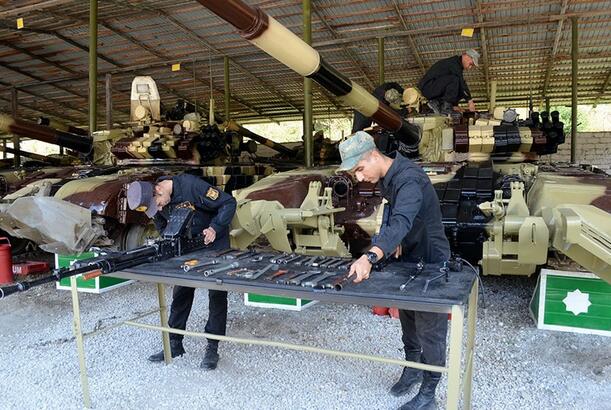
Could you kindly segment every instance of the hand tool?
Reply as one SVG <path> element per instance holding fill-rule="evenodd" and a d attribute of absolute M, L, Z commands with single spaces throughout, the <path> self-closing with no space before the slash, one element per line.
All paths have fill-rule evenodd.
<path fill-rule="evenodd" d="M 313 271 L 309 271 L 305 273 L 295 277 L 295 278 L 288 280 L 288 284 L 296 285 L 300 285 L 304 280 L 313 276 L 322 273 L 321 271 L 317 270 Z"/>
<path fill-rule="evenodd" d="M 282 264 L 287 264 L 292 262 L 302 257 L 302 255 L 294 255 L 293 253 L 293 256 L 286 258 L 283 259 L 278 262 Z"/>
<path fill-rule="evenodd" d="M 241 265 L 237 262 L 234 262 L 230 264 L 225 266 L 214 269 L 208 270 L 204 270 L 202 274 L 206 277 L 222 272 L 237 268 Z"/>
<path fill-rule="evenodd" d="M 281 263 L 278 261 L 284 258 L 289 256 L 289 254 L 285 252 L 281 253 L 283 254 L 274 257 L 270 259 L 270 262 L 273 263 Z"/>
<path fill-rule="evenodd" d="M 289 273 L 286 277 L 276 280 L 276 283 L 279 284 L 288 284 L 288 281 L 302 274 L 302 272 L 291 272 L 293 273 Z"/>
<path fill-rule="evenodd" d="M 263 268 L 256 271 L 251 275 L 243 275 L 243 277 L 252 280 L 258 279 L 261 276 L 267 272 L 271 269 L 278 270 L 278 265 L 274 263 L 269 264 Z"/>
<path fill-rule="evenodd" d="M 355 279 L 355 275 L 353 274 L 351 275 L 347 274 L 344 276 L 342 276 L 332 283 L 333 288 L 337 291 L 341 291 L 345 284 L 348 283 L 351 278 Z"/>
<path fill-rule="evenodd" d="M 187 263 L 193 261 L 193 260 L 185 262 L 182 266 L 181 264 L 181 266 L 185 272 L 200 270 L 202 270 L 199 268 L 207 267 L 213 265 L 218 264 L 218 261 L 215 259 L 212 260 L 204 262 L 198 262 L 194 264 L 191 264 Z"/>
<path fill-rule="evenodd" d="M 270 276 L 264 279 L 270 281 L 280 276 L 287 274 L 290 271 L 286 270 L 278 270 L 275 272 Z"/>
<path fill-rule="evenodd" d="M 314 256 L 310 258 L 302 263 L 305 266 L 312 266 L 312 265 L 318 258 L 318 256 Z"/>
<path fill-rule="evenodd" d="M 236 252 L 236 250 L 231 248 L 227 248 L 229 249 L 222 250 L 215 253 L 214 256 L 218 258 L 218 257 L 226 255 L 231 253 Z"/>
<path fill-rule="evenodd" d="M 311 287 L 315 287 L 319 284 L 325 280 L 329 278 L 338 275 L 336 274 L 338 273 L 335 272 L 331 273 L 324 273 L 319 276 L 316 277 L 308 280 L 301 283 L 301 286 Z"/>
<path fill-rule="evenodd" d="M 329 257 L 321 256 L 317 257 L 321 259 L 313 261 L 312 264 L 311 266 L 316 267 L 320 267 L 321 263 L 323 263 L 328 262 L 331 258 Z"/>

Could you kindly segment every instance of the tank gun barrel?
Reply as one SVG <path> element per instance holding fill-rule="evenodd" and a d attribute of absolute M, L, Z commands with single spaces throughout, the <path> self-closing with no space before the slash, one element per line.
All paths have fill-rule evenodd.
<path fill-rule="evenodd" d="M 250 138 L 250 139 L 268 147 L 278 152 L 293 157 L 297 155 L 296 151 L 281 144 L 275 142 L 269 139 L 259 135 L 245 128 L 239 124 L 232 120 L 230 120 L 224 124 L 226 129 L 235 132 L 244 137 Z"/>
<path fill-rule="evenodd" d="M 7 153 L 15 154 L 17 153 L 23 156 L 31 158 L 33 160 L 44 162 L 53 165 L 60 165 L 62 161 L 59 158 L 49 157 L 42 155 L 21 150 L 18 150 L 13 148 L 0 146 L 0 151 L 3 151 Z"/>
<path fill-rule="evenodd" d="M 411 146 L 419 143 L 421 132 L 419 127 L 406 121 L 394 110 L 376 98 L 361 86 L 340 73 L 324 60 L 318 52 L 273 18 L 269 16 L 257 7 L 252 7 L 239 0 L 199 0 L 197 1 L 215 14 L 235 27 L 240 31 L 241 36 L 300 75 L 313 79 L 321 86 L 336 96 L 345 105 L 353 108 L 366 116 L 371 118 L 382 127 L 396 133 L 399 138 Z"/>
<path fill-rule="evenodd" d="M 0 114 L 0 131 L 15 134 L 24 137 L 34 139 L 48 143 L 57 145 L 86 154 L 90 153 L 93 146 L 93 142 L 92 138 L 88 136 L 78 135 L 63 131 L 58 130 L 19 119 L 15 119 L 8 115 L 4 114 Z"/>
<path fill-rule="evenodd" d="M 69 125 L 63 123 L 46 117 L 40 116 L 37 121 L 38 125 L 46 126 L 52 128 L 56 130 L 67 132 L 73 134 L 79 135 L 88 136 L 88 132 L 82 128 L 76 127 Z"/>

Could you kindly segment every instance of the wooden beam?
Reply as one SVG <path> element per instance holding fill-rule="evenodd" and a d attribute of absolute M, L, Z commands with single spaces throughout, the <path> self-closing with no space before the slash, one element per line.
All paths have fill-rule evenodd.
<path fill-rule="evenodd" d="M 77 74 L 77 71 L 75 71 L 58 63 L 48 59 L 45 57 L 37 55 L 33 53 L 25 48 L 17 46 L 4 40 L 0 40 L 0 45 L 6 47 L 23 54 L 27 55 L 32 58 L 43 62 L 48 65 L 54 66 L 60 70 L 65 71 L 71 74 Z"/>
<path fill-rule="evenodd" d="M 20 102 L 19 105 L 21 108 L 25 108 L 31 111 L 36 112 L 55 119 L 60 120 L 63 122 L 69 121 L 67 122 L 74 121 L 70 119 L 65 117 L 59 116 L 55 113 L 43 110 L 35 106 L 27 104 L 27 103 Z M 11 100 L 12 99 L 0 96 L 0 100 L 2 100 L 9 103 L 10 105 Z"/>
<path fill-rule="evenodd" d="M 483 26 L 480 29 L 480 42 L 482 50 L 483 69 L 484 73 L 485 80 L 486 94 L 486 98 L 489 102 L 490 98 L 490 87 L 489 64 L 489 56 L 487 46 L 486 30 Z M 478 23 L 483 23 L 483 17 L 481 5 L 481 0 L 475 0 L 476 12 Z"/>
<path fill-rule="evenodd" d="M 547 94 L 549 83 L 553 69 L 554 64 L 558 51 L 559 47 L 559 43 L 562 36 L 562 32 L 564 21 L 562 18 L 558 23 L 555 34 L 551 52 L 547 63 L 547 67 L 545 73 L 544 82 L 541 96 L 541 100 L 540 105 L 542 105 L 543 101 Z M 565 15 L 569 4 L 569 0 L 562 0 L 560 15 Z"/>
<path fill-rule="evenodd" d="M 375 82 L 371 80 L 363 68 L 361 63 L 358 58 L 355 54 L 350 48 L 347 47 L 343 49 L 345 53 L 352 62 L 355 67 L 364 78 L 371 90 L 373 90 L 376 86 Z M 341 37 L 338 33 L 328 22 L 321 11 L 319 9 L 313 2 L 312 4 L 312 10 L 319 20 L 331 34 L 333 38 L 339 38 Z"/>
<path fill-rule="evenodd" d="M 0 11 L 0 18 L 4 18 L 16 16 L 20 16 L 28 13 L 32 11 L 38 11 L 46 9 L 60 6 L 68 4 L 74 2 L 71 0 L 48 0 L 46 1 L 39 1 L 34 4 L 14 7 L 16 6 L 11 7 L 9 10 L 4 11 Z"/>
<path fill-rule="evenodd" d="M 407 34 L 407 42 L 421 70 L 422 74 L 426 74 L 426 68 L 420 55 L 418 51 L 417 46 L 412 36 Z M 408 27 L 402 14 L 398 4 L 396 0 L 391 0 L 392 5 L 402 26 L 404 30 L 408 31 Z"/>
<path fill-rule="evenodd" d="M 143 3 L 135 5 L 121 1 L 109 0 L 119 6 L 123 6 L 142 11 L 164 18 L 186 35 L 216 55 L 222 57 L 227 55 L 214 47 L 204 38 L 195 33 L 181 22 L 163 10 L 154 8 Z M 263 85 L 265 89 L 278 97 L 298 112 L 302 114 L 302 111 L 295 102 L 291 101 L 290 98 L 279 90 L 272 84 L 257 77 L 239 63 L 227 56 L 231 65 L 257 82 Z M 252 109 L 248 104 L 246 107 Z"/>
<path fill-rule="evenodd" d="M 54 104 L 58 104 L 57 100 L 54 100 L 41 94 L 36 93 L 28 90 L 17 87 L 13 87 L 21 93 L 29 95 L 39 100 L 43 100 L 48 101 Z M 79 120 L 75 120 L 74 118 L 66 115 L 64 111 L 64 118 L 69 119 L 70 122 L 79 123 Z M 73 107 L 66 106 L 66 108 L 77 111 L 80 113 L 86 113 L 86 111 L 79 110 Z M 9 87 L 12 86 L 8 83 L 0 80 L 0 85 Z M 21 102 L 20 105 L 24 105 Z"/>
<path fill-rule="evenodd" d="M 611 70 L 609 70 L 601 88 L 597 96 L 595 97 L 593 105 L 597 105 L 600 99 L 605 93 L 608 87 L 609 83 L 611 79 Z"/>

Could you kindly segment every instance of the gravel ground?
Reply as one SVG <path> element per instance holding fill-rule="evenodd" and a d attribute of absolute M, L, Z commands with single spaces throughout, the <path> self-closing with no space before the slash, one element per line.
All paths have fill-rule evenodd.
<path fill-rule="evenodd" d="M 97 409 L 167 408 L 234 409 L 254 408 L 259 409 L 394 409 L 410 397 L 394 398 L 386 392 L 402 371 L 395 366 L 271 348 L 229 343 L 221 344 L 219 368 L 212 372 L 201 371 L 198 366 L 205 350 L 205 339 L 185 338 L 187 354 L 168 366 L 147 362 L 146 357 L 160 349 L 160 336 L 154 332 L 123 326 L 86 339 L 86 355 L 93 406 Z M 486 304 L 478 313 L 473 401 L 477 409 L 611 409 L 611 350 L 608 337 L 537 330 L 528 315 L 528 306 L 535 279 L 484 277 Z M 71 323 L 72 318 L 69 292 L 56 290 L 50 284 L 0 301 L 0 366 L 2 399 L 1 409 L 69 409 L 82 407 L 77 358 Z M 365 306 L 318 304 L 301 313 L 245 307 L 241 294 L 230 294 L 228 328 L 231 335 L 269 339 L 401 358 L 402 353 L 399 320 L 375 316 Z M 156 287 L 151 284 L 136 283 L 102 295 L 81 294 L 83 330 L 88 333 L 156 307 Z M 207 297 L 204 290 L 198 290 L 188 329 L 203 329 L 207 314 Z M 437 401 L 441 407 L 445 401 L 446 377 L 438 388 Z M 155 324 L 156 316 L 143 320 Z"/>

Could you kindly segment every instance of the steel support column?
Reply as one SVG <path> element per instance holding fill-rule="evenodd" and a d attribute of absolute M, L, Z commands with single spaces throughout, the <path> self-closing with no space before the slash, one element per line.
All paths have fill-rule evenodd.
<path fill-rule="evenodd" d="M 379 84 L 380 84 L 384 83 L 385 79 L 385 64 L 384 57 L 385 59 L 384 41 L 384 37 L 379 37 L 378 40 L 378 66 Z"/>
<path fill-rule="evenodd" d="M 20 146 L 20 136 L 13 134 L 12 138 L 13 148 L 17 151 L 14 153 L 13 162 L 15 167 L 20 167 L 20 156 L 19 152 Z M 11 113 L 13 118 L 17 119 L 18 113 L 18 90 L 15 88 L 11 88 Z"/>
<path fill-rule="evenodd" d="M 497 87 L 497 80 L 491 80 L 490 83 L 490 93 L 489 110 L 489 114 L 493 114 L 495 107 L 496 103 Z"/>
<path fill-rule="evenodd" d="M 224 111 L 225 122 L 230 120 L 230 101 L 231 97 L 230 90 L 230 74 L 229 57 L 224 56 Z"/>
<path fill-rule="evenodd" d="M 545 97 L 545 111 L 549 113 L 550 111 L 550 99 L 549 97 Z"/>
<path fill-rule="evenodd" d="M 89 31 L 89 132 L 91 133 L 97 130 L 97 32 L 97 24 L 98 4 L 98 0 L 90 0 Z"/>
<path fill-rule="evenodd" d="M 572 164 L 576 161 L 576 149 L 577 119 L 578 101 L 577 97 L 578 75 L 578 21 L 577 17 L 571 17 L 572 37 L 571 47 L 572 67 L 572 93 L 571 124 L 571 145 L 570 160 Z"/>
<path fill-rule="evenodd" d="M 105 90 L 106 112 L 106 129 L 109 130 L 113 128 L 112 109 L 112 74 L 108 73 L 105 76 Z"/>
<path fill-rule="evenodd" d="M 312 93 L 312 80 L 308 78 L 304 78 L 304 110 L 303 121 L 304 143 L 304 165 L 307 167 L 313 167 L 313 134 Z M 303 39 L 307 44 L 311 44 L 311 0 L 302 0 L 303 16 Z"/>

